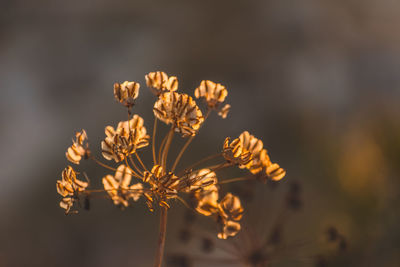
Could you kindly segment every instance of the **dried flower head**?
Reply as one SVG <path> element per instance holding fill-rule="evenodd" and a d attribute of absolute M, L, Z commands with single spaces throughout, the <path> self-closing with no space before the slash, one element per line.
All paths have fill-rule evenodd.
<path fill-rule="evenodd" d="M 73 142 L 72 146 L 71 146 L 67 149 L 66 156 L 69 161 L 75 164 L 79 164 L 82 157 L 87 158 L 90 156 L 90 151 L 88 147 L 86 131 L 82 129 L 81 132 L 77 132 L 76 134 L 76 138 Z"/>
<path fill-rule="evenodd" d="M 235 139 L 230 145 L 229 143 L 229 139 L 225 139 L 223 154 L 226 160 L 234 163 L 239 165 L 240 168 L 245 168 L 249 170 L 252 174 L 256 174 L 264 183 L 267 179 L 271 179 L 277 181 L 281 179 L 286 175 L 286 171 L 284 169 L 280 168 L 278 164 L 272 163 L 266 149 L 263 148 L 263 142 L 252 135 L 248 131 L 244 131 L 239 137 L 239 140 Z M 252 157 L 246 155 L 248 152 Z M 251 158 L 251 160 L 247 159 Z"/>
<path fill-rule="evenodd" d="M 65 209 L 65 213 L 68 213 L 73 205 L 74 200 L 76 199 L 76 195 L 81 192 L 85 191 L 85 190 L 89 183 L 78 180 L 76 176 L 76 173 L 72 167 L 69 166 L 63 170 L 62 175 L 62 179 L 57 181 L 56 185 L 57 191 L 63 198 L 60 203 L 60 207 Z"/>
<path fill-rule="evenodd" d="M 178 82 L 177 77 L 173 76 L 169 77 L 166 73 L 159 71 L 155 71 L 157 72 L 152 72 L 148 73 L 145 77 L 147 86 L 151 89 L 152 93 L 158 96 L 162 93 L 168 91 L 176 91 L 178 88 Z"/>
<path fill-rule="evenodd" d="M 239 198 L 235 196 L 230 193 L 228 193 L 221 201 L 218 206 L 219 210 L 219 215 L 221 219 L 223 227 L 221 233 L 218 234 L 218 238 L 222 239 L 226 239 L 227 237 L 236 235 L 240 230 L 240 224 L 237 222 L 241 220 L 243 213 L 243 209 Z"/>
<path fill-rule="evenodd" d="M 243 145 L 242 140 L 238 138 L 234 139 L 230 144 L 230 139 L 231 138 L 227 137 L 224 142 L 222 154 L 227 161 L 240 166 L 245 166 L 250 163 L 252 159 L 252 155 L 250 151 L 246 151 L 243 149 Z"/>
<path fill-rule="evenodd" d="M 202 80 L 199 87 L 195 89 L 195 97 L 198 98 L 204 98 L 209 108 L 216 108 L 219 104 L 223 102 L 228 94 L 227 90 L 226 90 L 225 86 L 222 85 L 218 83 L 215 83 L 209 80 Z"/>
<path fill-rule="evenodd" d="M 158 100 L 155 104 L 153 110 L 156 117 L 160 120 L 167 124 L 171 124 L 175 131 L 180 133 L 184 136 L 194 136 L 204 120 L 203 116 L 201 111 L 192 98 L 186 94 L 181 94 L 174 92 L 167 92 L 161 95 L 160 95 Z"/>
<path fill-rule="evenodd" d="M 127 107 L 130 107 L 134 105 L 134 100 L 138 97 L 139 93 L 140 84 L 132 81 L 131 82 L 127 81 L 126 81 L 121 84 L 119 83 L 115 83 L 114 86 L 114 95 L 117 101 L 118 101 L 122 104 Z"/>
<path fill-rule="evenodd" d="M 143 184 L 139 183 L 132 185 L 130 185 L 132 177 L 132 172 L 128 166 L 121 164 L 117 169 L 114 176 L 110 175 L 105 176 L 102 181 L 105 189 L 113 201 L 115 205 L 121 205 L 127 208 L 128 204 L 128 200 L 132 198 L 136 202 L 143 193 Z"/>
<path fill-rule="evenodd" d="M 218 212 L 218 203 L 219 195 L 217 186 L 213 185 L 208 187 L 202 189 L 195 192 L 195 197 L 197 200 L 197 204 L 196 211 L 206 216 L 209 216 Z"/>
<path fill-rule="evenodd" d="M 182 187 L 186 192 L 195 191 L 200 189 L 204 189 L 206 190 L 217 183 L 218 182 L 217 178 L 216 173 L 207 168 L 205 169 L 201 169 L 198 171 L 193 172 L 188 175 L 187 180 L 185 176 L 181 181 Z"/>
<path fill-rule="evenodd" d="M 178 177 L 171 172 L 165 173 L 161 165 L 156 165 L 152 168 L 151 172 L 145 171 L 143 177 L 143 181 L 149 183 L 151 187 L 151 192 L 147 195 L 152 197 L 148 201 L 149 208 L 154 200 L 154 198 L 158 199 L 159 205 L 169 207 L 166 201 L 171 198 L 176 198 L 178 193 L 177 188 L 179 181 Z"/>
<path fill-rule="evenodd" d="M 209 80 L 203 80 L 198 88 L 195 89 L 195 98 L 203 98 L 207 105 L 209 109 L 213 109 L 218 111 L 218 115 L 225 119 L 231 107 L 228 103 L 222 107 L 221 105 L 224 101 L 228 93 L 228 92 L 224 86 L 218 83 L 215 83 Z"/>
<path fill-rule="evenodd" d="M 104 141 L 102 141 L 102 153 L 104 157 L 108 160 L 114 159 L 116 162 L 120 162 L 122 160 L 127 156 L 136 152 L 136 150 L 146 146 L 149 144 L 149 135 L 147 135 L 146 128 L 142 125 L 144 124 L 143 119 L 139 116 L 135 114 L 131 120 L 127 121 L 120 122 L 116 130 L 111 126 L 107 126 L 105 129 L 106 137 Z"/>
<path fill-rule="evenodd" d="M 178 88 L 178 79 L 174 76 L 169 77 L 166 73 L 159 71 L 149 73 L 145 76 L 147 85 L 157 97 L 153 110 L 155 117 L 151 145 L 152 163 L 143 162 L 137 150 L 149 146 L 150 139 L 141 116 L 132 115 L 132 109 L 139 94 L 140 83 L 126 81 L 121 84 L 114 83 L 114 98 L 127 107 L 128 120 L 119 122 L 116 128 L 109 126 L 105 127 L 105 138 L 101 143 L 102 154 L 105 159 L 120 164 L 117 168 L 108 165 L 95 158 L 88 149 L 87 136 L 85 131 L 76 134 L 76 139 L 68 150 L 66 156 L 72 162 L 78 164 L 82 158 L 89 158 L 101 166 L 114 171 L 115 175 L 105 175 L 102 180 L 104 188 L 95 190 L 87 189 L 88 183 L 76 179 L 76 173 L 70 166 L 64 170 L 62 180 L 57 182 L 57 190 L 63 197 L 59 205 L 68 213 L 81 194 L 85 200 L 85 207 L 89 207 L 89 196 L 100 193 L 112 200 L 115 205 L 125 208 L 143 196 L 151 212 L 157 207 L 161 210 L 160 223 L 160 248 L 155 265 L 160 267 L 165 236 L 167 212 L 173 199 L 189 206 L 185 200 L 185 195 L 195 201 L 194 206 L 197 213 L 215 218 L 220 224 L 221 230 L 217 237 L 224 239 L 237 234 L 241 227 L 240 223 L 243 213 L 243 208 L 238 197 L 228 193 L 219 202 L 219 188 L 223 184 L 249 179 L 242 177 L 221 180 L 217 178 L 217 172 L 225 168 L 236 167 L 249 170 L 263 181 L 267 179 L 280 180 L 286 173 L 278 164 L 271 162 L 262 141 L 245 132 L 231 142 L 229 137 L 225 139 L 222 153 L 211 155 L 183 169 L 176 171 L 183 154 L 205 121 L 214 110 L 221 118 L 226 118 L 230 108 L 229 104 L 222 105 L 228 93 L 225 86 L 207 80 L 201 82 L 199 87 L 195 89 L 195 97 L 204 99 L 207 105 L 205 116 L 191 96 L 175 92 Z M 176 132 L 187 139 L 174 160 L 170 163 L 169 151 Z M 170 125 L 170 129 L 160 143 L 156 142 L 158 120 Z M 218 164 L 204 165 L 215 157 L 223 160 Z M 132 180 L 137 178 L 140 182 L 131 184 Z"/>

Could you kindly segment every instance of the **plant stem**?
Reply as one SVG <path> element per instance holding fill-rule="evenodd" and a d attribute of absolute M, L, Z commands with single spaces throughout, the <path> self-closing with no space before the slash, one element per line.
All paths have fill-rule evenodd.
<path fill-rule="evenodd" d="M 217 183 L 220 184 L 225 184 L 233 182 L 240 181 L 248 180 L 250 179 L 246 176 L 242 176 L 244 177 L 230 178 L 232 179 L 223 180 Z"/>
<path fill-rule="evenodd" d="M 180 171 L 178 176 L 183 175 L 186 171 L 190 171 L 192 168 L 209 160 L 217 157 L 222 155 L 222 153 L 216 153 L 218 154 L 211 155 L 207 157 L 202 159 L 186 168 L 184 170 Z"/>
<path fill-rule="evenodd" d="M 91 156 L 90 159 L 92 159 L 94 161 L 99 165 L 103 167 L 111 170 L 115 171 L 118 169 L 108 166 L 108 165 L 103 163 L 98 160 L 93 156 Z"/>
<path fill-rule="evenodd" d="M 184 145 L 177 157 L 175 161 L 171 170 L 173 173 L 182 156 L 186 149 L 192 141 L 194 138 L 194 136 L 191 136 Z"/>
<path fill-rule="evenodd" d="M 167 169 L 166 163 L 167 165 L 167 159 L 170 146 L 171 143 L 173 138 L 174 132 L 174 130 L 173 125 L 168 133 L 168 135 L 167 140 L 163 149 L 162 158 L 161 162 L 164 172 L 166 172 L 166 167 Z"/>
<path fill-rule="evenodd" d="M 157 118 L 155 118 L 154 121 L 153 131 L 152 140 L 152 149 L 153 161 L 153 165 L 157 165 L 156 156 L 155 150 L 156 150 L 155 140 L 157 125 Z"/>
<path fill-rule="evenodd" d="M 156 258 L 154 266 L 157 267 L 161 267 L 163 259 L 164 250 L 165 244 L 166 235 L 167 217 L 167 207 L 162 206 L 161 208 L 160 221 L 160 229 L 158 241 L 158 245 L 156 254 Z"/>
<path fill-rule="evenodd" d="M 195 136 L 196 135 L 194 135 L 190 137 L 184 145 L 177 157 L 175 161 L 171 170 L 173 173 L 182 156 L 185 151 L 190 144 L 193 140 Z M 208 110 L 203 122 L 208 118 L 211 112 L 211 109 Z M 197 129 L 197 133 L 198 133 L 200 129 L 203 124 L 202 124 L 198 130 Z"/>

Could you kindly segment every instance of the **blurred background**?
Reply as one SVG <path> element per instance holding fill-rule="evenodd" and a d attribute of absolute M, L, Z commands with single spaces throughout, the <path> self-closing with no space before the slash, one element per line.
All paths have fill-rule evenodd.
<path fill-rule="evenodd" d="M 75 132 L 83 128 L 87 130 L 92 150 L 97 157 L 101 157 L 100 143 L 104 136 L 104 127 L 126 119 L 125 110 L 114 101 L 112 83 L 133 80 L 143 84 L 135 111 L 144 118 L 147 129 L 151 132 L 153 120 L 152 106 L 155 99 L 145 85 L 144 75 L 151 71 L 162 70 L 179 78 L 179 91 L 191 94 L 203 78 L 227 85 L 229 93 L 227 100 L 233 107 L 226 121 L 212 115 L 186 154 L 180 166 L 191 163 L 202 157 L 219 151 L 226 136 L 236 137 L 245 129 L 262 139 L 272 158 L 287 170 L 287 176 L 277 185 L 278 191 L 259 183 L 252 192 L 252 201 L 243 200 L 247 218 L 244 230 L 263 231 L 276 217 L 289 185 L 295 181 L 301 185 L 302 203 L 301 210 L 288 220 L 285 239 L 288 244 L 304 240 L 303 245 L 287 246 L 284 256 L 271 262 L 271 266 L 317 266 L 319 256 L 327 257 L 327 266 L 400 266 L 399 193 L 400 147 L 400 2 L 395 0 L 344 0 L 184 1 L 180 0 L 160 1 L 115 1 L 1 0 L 0 5 L 0 147 L 0 266 L 152 266 L 158 231 L 158 212 L 150 213 L 143 201 L 122 212 L 105 199 L 92 199 L 90 211 L 81 211 L 79 215 L 64 216 L 55 185 L 66 165 L 65 152 Z M 187 216 L 184 206 L 176 202 L 169 213 L 166 255 L 202 255 L 195 237 L 182 243 L 179 234 Z M 214 252 L 189 261 L 171 261 L 172 266 L 231 266 L 211 258 L 233 258 L 217 248 L 234 241 L 218 242 L 211 239 L 216 248 Z M 332 225 L 347 239 L 346 250 L 339 253 L 326 240 L 326 229 Z M 83 162 L 78 168 L 87 172 L 94 186 L 101 186 L 101 178 L 109 172 L 89 162 Z M 199 218 L 192 230 L 196 236 L 217 234 L 212 221 Z M 144 157 L 149 160 L 152 154 L 147 150 Z M 175 145 L 183 144 L 178 137 Z"/>

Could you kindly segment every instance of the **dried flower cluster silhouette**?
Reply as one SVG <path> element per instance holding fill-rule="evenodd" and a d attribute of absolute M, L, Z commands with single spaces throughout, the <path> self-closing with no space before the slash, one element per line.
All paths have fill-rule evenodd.
<path fill-rule="evenodd" d="M 178 92 L 178 79 L 174 76 L 169 77 L 166 73 L 159 71 L 148 73 L 145 77 L 147 86 L 157 99 L 153 107 L 154 119 L 152 137 L 148 135 L 143 119 L 138 115 L 132 113 L 136 100 L 139 95 L 140 84 L 132 81 L 114 84 L 114 98 L 127 109 L 129 119 L 118 123 L 117 127 L 105 126 L 105 138 L 101 143 L 102 156 L 106 160 L 117 163 L 116 168 L 106 164 L 93 156 L 89 148 L 88 137 L 85 130 L 77 132 L 72 145 L 67 149 L 66 156 L 69 161 L 78 166 L 82 159 L 91 159 L 101 166 L 114 172 L 102 178 L 103 189 L 90 189 L 90 181 L 83 171 L 82 173 L 86 181 L 78 180 L 79 173 L 69 166 L 62 171 L 62 179 L 56 183 L 58 193 L 63 197 L 60 203 L 66 214 L 78 212 L 75 206 L 82 197 L 87 201 L 93 193 L 103 193 L 110 198 L 115 205 L 124 209 L 140 198 L 144 198 L 150 211 L 154 211 L 156 206 L 160 206 L 160 233 L 155 266 L 161 266 L 163 254 L 168 210 L 173 198 L 188 206 L 183 195 L 190 195 L 196 199 L 195 210 L 205 216 L 214 217 L 220 228 L 217 238 L 224 239 L 236 235 L 241 229 L 240 222 L 244 211 L 240 199 L 229 192 L 222 197 L 219 189 L 222 184 L 254 178 L 264 182 L 269 179 L 277 181 L 283 178 L 286 173 L 278 164 L 271 161 L 263 142 L 246 131 L 232 141 L 228 136 L 221 146 L 219 153 L 206 157 L 191 165 L 176 171 L 178 165 L 182 156 L 213 110 L 222 118 L 226 118 L 231 106 L 224 103 L 228 93 L 224 85 L 207 80 L 202 81 L 194 92 L 195 98 L 204 100 L 206 108 L 204 114 L 191 96 Z M 217 172 L 228 167 L 236 167 L 249 170 L 253 178 L 248 176 L 222 180 L 217 177 Z M 171 161 L 169 152 L 175 134 L 188 139 L 176 157 Z M 157 126 L 159 120 L 169 126 L 169 130 L 162 140 L 157 140 Z M 151 142 L 152 163 L 144 163 L 138 152 L 148 147 Z M 219 159 L 217 163 L 210 164 L 206 167 L 196 168 L 201 165 Z M 138 179 L 134 184 L 133 179 Z"/>

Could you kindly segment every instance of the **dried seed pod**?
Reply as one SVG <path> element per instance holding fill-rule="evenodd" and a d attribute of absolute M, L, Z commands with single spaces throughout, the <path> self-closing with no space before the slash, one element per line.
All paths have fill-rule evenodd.
<path fill-rule="evenodd" d="M 223 152 L 222 152 L 224 157 L 227 161 L 235 164 L 241 166 L 245 166 L 249 164 L 252 158 L 252 154 L 248 151 L 243 150 L 243 145 L 242 140 L 238 138 L 234 139 L 230 144 L 230 139 L 231 138 L 227 137 L 224 142 L 223 148 Z"/>
<path fill-rule="evenodd" d="M 89 183 L 78 180 L 76 176 L 76 173 L 72 167 L 69 166 L 63 170 L 62 175 L 62 179 L 57 181 L 56 185 L 57 191 L 63 198 L 60 203 L 60 207 L 64 209 L 66 214 L 69 213 L 75 199 L 79 193 L 84 192 Z"/>
<path fill-rule="evenodd" d="M 208 189 L 206 188 L 216 184 L 217 184 L 218 180 L 217 179 L 216 173 L 212 171 L 209 169 L 200 169 L 200 170 L 193 172 L 192 172 L 183 178 L 180 179 L 180 182 L 178 186 L 178 190 L 187 192 L 194 191 L 198 190 L 202 188 L 206 190 Z"/>
<path fill-rule="evenodd" d="M 199 87 L 195 89 L 195 97 L 198 98 L 204 98 L 208 106 L 208 107 L 213 109 L 218 107 L 218 105 L 224 101 L 228 93 L 225 87 L 219 83 L 215 83 L 209 80 L 202 80 Z"/>
<path fill-rule="evenodd" d="M 173 76 L 169 77 L 166 73 L 159 71 L 155 71 L 157 72 L 151 72 L 146 75 L 145 76 L 147 86 L 151 89 L 152 93 L 157 96 L 165 92 L 172 91 L 176 91 L 178 88 L 178 81 L 177 77 Z"/>
<path fill-rule="evenodd" d="M 181 94 L 174 92 L 167 92 L 161 95 L 160 95 L 158 100 L 155 104 L 153 110 L 156 117 L 160 120 L 167 124 L 172 124 L 175 131 L 181 133 L 183 137 L 190 136 L 194 136 L 204 120 L 201 110 L 198 107 L 193 99 L 189 96 L 185 94 Z"/>
<path fill-rule="evenodd" d="M 218 211 L 219 217 L 221 221 L 222 227 L 222 231 L 218 234 L 218 238 L 222 239 L 226 239 L 230 236 L 234 236 L 240 231 L 241 227 L 238 222 L 242 217 L 243 213 L 243 209 L 239 198 L 235 196 L 230 193 L 228 193 L 221 201 L 218 205 Z"/>
<path fill-rule="evenodd" d="M 219 206 L 219 213 L 222 218 L 237 221 L 241 219 L 243 214 L 243 208 L 242 206 L 239 198 L 235 196 L 230 193 L 229 193 L 220 201 Z"/>
<path fill-rule="evenodd" d="M 87 158 L 89 157 L 90 153 L 88 146 L 87 140 L 87 136 L 86 131 L 82 129 L 81 132 L 77 132 L 76 134 L 76 138 L 73 142 L 72 146 L 71 146 L 67 149 L 66 156 L 69 161 L 75 164 L 79 164 L 82 158 L 82 157 Z"/>
<path fill-rule="evenodd" d="M 140 84 L 132 81 L 133 82 L 126 81 L 121 84 L 119 83 L 115 83 L 114 86 L 114 96 L 118 102 L 119 101 L 122 104 L 127 107 L 130 107 L 134 105 L 134 100 L 138 97 L 139 93 Z"/>
<path fill-rule="evenodd" d="M 194 195 L 197 200 L 197 207 L 195 208 L 197 212 L 206 216 L 209 216 L 216 213 L 218 210 L 218 201 L 219 197 L 218 190 L 217 186 L 213 185 L 205 189 L 203 189 L 196 191 Z"/>
<path fill-rule="evenodd" d="M 105 176 L 102 181 L 105 189 L 113 201 L 115 205 L 120 205 L 126 207 L 129 205 L 128 199 L 132 198 L 136 202 L 142 194 L 143 185 L 139 183 L 131 186 L 130 185 L 132 177 L 132 171 L 126 165 L 122 164 L 117 169 L 114 176 L 110 175 Z"/>
<path fill-rule="evenodd" d="M 108 160 L 114 159 L 117 163 L 121 161 L 127 156 L 136 152 L 136 150 L 148 145 L 150 137 L 147 134 L 146 128 L 143 126 L 144 122 L 142 118 L 135 114 L 130 121 L 123 121 L 119 123 L 116 130 L 111 126 L 107 126 L 105 129 L 106 138 L 101 142 L 102 150 L 102 156 Z"/>

